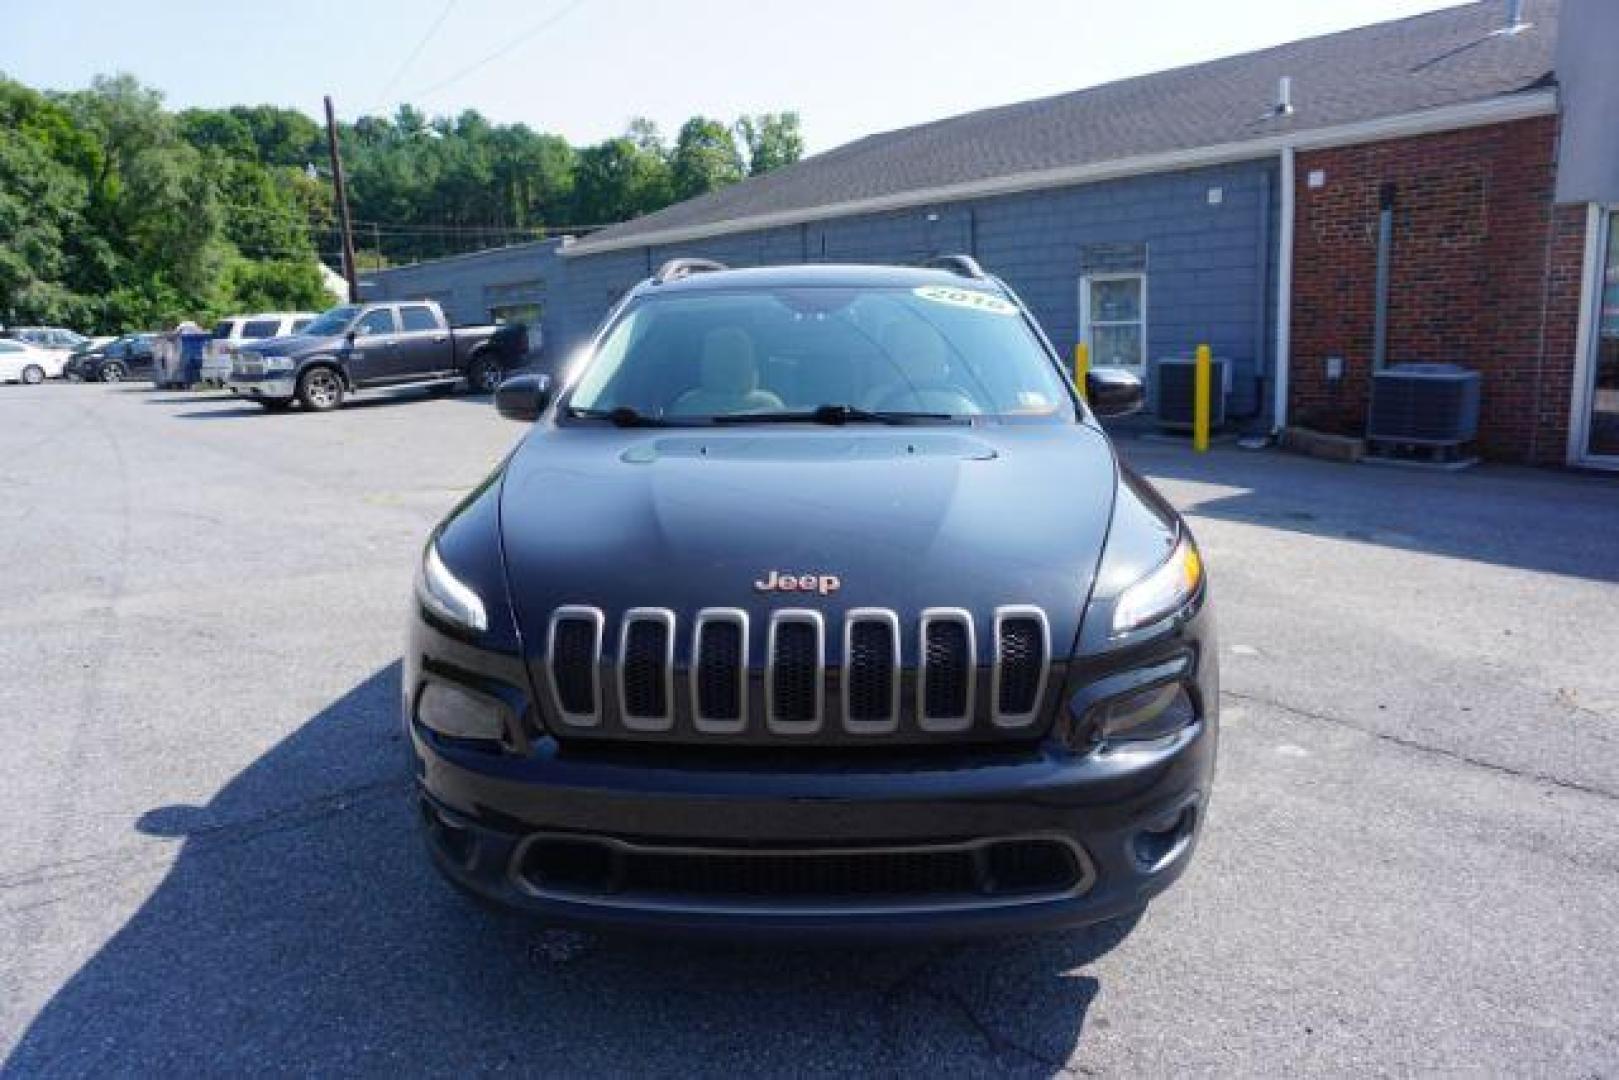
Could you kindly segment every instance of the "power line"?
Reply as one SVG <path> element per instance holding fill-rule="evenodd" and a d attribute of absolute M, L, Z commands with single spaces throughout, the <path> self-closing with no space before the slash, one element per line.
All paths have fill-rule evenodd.
<path fill-rule="evenodd" d="M 573 0 L 534 26 L 521 33 L 499 49 L 412 97 L 423 99 L 451 85 L 484 66 L 508 54 L 543 30 L 548 28 L 565 17 L 582 4 L 585 0 Z"/>
<path fill-rule="evenodd" d="M 376 112 L 385 101 L 389 93 L 419 55 L 427 43 L 448 17 L 456 6 L 457 0 L 448 0 L 438 16 L 428 28 L 416 45 L 396 70 L 377 96 L 377 104 L 368 111 Z"/>
<path fill-rule="evenodd" d="M 559 233 L 584 233 L 608 227 L 602 224 L 563 224 L 532 226 L 504 225 L 474 226 L 436 226 L 356 218 L 352 222 L 357 227 L 364 226 L 366 231 L 377 230 L 390 235 L 465 235 L 524 234 L 542 237 Z M 289 223 L 306 223 L 310 229 L 324 229 L 336 227 L 337 217 L 330 215 L 304 214 L 298 211 L 281 211 L 273 208 L 220 202 L 216 204 L 223 209 L 245 215 L 257 215 Z"/>

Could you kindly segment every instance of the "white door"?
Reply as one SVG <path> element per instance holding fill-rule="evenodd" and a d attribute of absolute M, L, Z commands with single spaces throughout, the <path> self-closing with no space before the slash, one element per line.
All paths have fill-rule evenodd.
<path fill-rule="evenodd" d="M 1120 367 L 1143 376 L 1147 353 L 1147 310 L 1146 275 L 1142 273 L 1087 274 L 1080 280 L 1080 337 L 1089 348 L 1090 365 L 1094 367 Z"/>
<path fill-rule="evenodd" d="M 1586 341 L 1576 371 L 1584 373 L 1577 383 L 1577 400 L 1572 454 L 1579 463 L 1619 469 L 1619 208 L 1610 208 L 1600 214 L 1593 237 L 1598 252 L 1592 278 L 1585 284 L 1592 302 L 1581 337 Z"/>

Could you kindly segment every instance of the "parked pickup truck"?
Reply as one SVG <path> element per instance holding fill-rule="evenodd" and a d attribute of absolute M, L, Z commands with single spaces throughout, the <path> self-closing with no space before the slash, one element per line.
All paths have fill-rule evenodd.
<path fill-rule="evenodd" d="M 467 383 L 473 391 L 492 392 L 508 369 L 519 365 L 529 350 L 527 327 L 520 323 L 451 328 L 436 302 L 414 301 L 340 305 L 325 312 L 296 335 L 243 347 L 234 352 L 228 390 L 274 411 L 297 402 L 312 412 L 338 408 L 348 395 L 358 391 L 414 385 Z"/>

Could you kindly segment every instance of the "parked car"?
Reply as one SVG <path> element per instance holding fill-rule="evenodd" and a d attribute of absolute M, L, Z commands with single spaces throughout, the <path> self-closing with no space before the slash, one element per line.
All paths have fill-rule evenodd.
<path fill-rule="evenodd" d="M 27 384 L 37 384 L 53 377 L 60 377 L 65 361 L 65 354 L 36 347 L 23 340 L 0 338 L 0 382 L 19 382 Z"/>
<path fill-rule="evenodd" d="M 271 409 L 288 408 L 295 400 L 313 412 L 339 407 L 347 394 L 369 389 L 465 382 L 477 391 L 492 391 L 507 370 L 520 364 L 528 353 L 526 325 L 519 323 L 450 328 L 437 303 L 424 301 L 351 304 L 329 309 L 297 336 L 239 348 L 228 383 L 229 390 Z"/>
<path fill-rule="evenodd" d="M 76 382 L 84 380 L 84 368 L 87 362 L 101 354 L 106 345 L 88 344 L 83 347 L 72 352 L 64 363 L 62 377 L 67 380 Z"/>
<path fill-rule="evenodd" d="M 157 335 L 146 333 L 123 335 L 113 340 L 103 347 L 83 354 L 78 363 L 78 375 L 86 381 L 119 382 L 132 377 L 152 378 L 154 371 L 154 347 Z"/>
<path fill-rule="evenodd" d="M 244 344 L 292 335 L 301 332 L 317 316 L 313 313 L 262 313 L 254 315 L 233 316 L 219 320 L 213 328 L 211 340 L 204 346 L 200 381 L 205 385 L 224 386 L 230 374 L 233 353 Z"/>
<path fill-rule="evenodd" d="M 12 327 L 3 331 L 3 337 L 22 342 L 40 350 L 57 355 L 59 359 L 56 368 L 57 374 L 73 352 L 93 346 L 96 340 L 60 327 Z"/>
<path fill-rule="evenodd" d="M 637 287 L 608 318 L 575 382 L 560 389 L 544 375 L 515 375 L 494 394 L 500 413 L 534 425 L 498 469 L 433 531 L 422 555 L 404 655 L 402 708 L 428 850 L 441 872 L 475 897 L 558 921 L 668 931 L 896 937 L 1022 932 L 1131 916 L 1187 868 L 1214 781 L 1219 689 L 1213 611 L 1200 554 L 1184 519 L 1119 457 L 1096 417 L 1138 410 L 1143 383 L 1120 369 L 1093 369 L 1083 399 L 1068 380 L 1062 359 L 1013 292 L 959 255 L 939 269 L 827 265 L 735 270 L 679 259 Z"/>

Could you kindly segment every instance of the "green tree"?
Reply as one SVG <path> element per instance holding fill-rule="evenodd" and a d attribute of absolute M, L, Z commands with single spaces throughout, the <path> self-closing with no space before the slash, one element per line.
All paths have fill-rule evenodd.
<path fill-rule="evenodd" d="M 671 166 L 663 157 L 642 147 L 629 137 L 619 137 L 579 152 L 574 182 L 576 223 L 589 225 L 610 223 L 634 217 L 662 207 L 673 200 Z"/>
<path fill-rule="evenodd" d="M 741 116 L 736 123 L 736 133 L 747 151 L 749 175 L 758 175 L 799 161 L 803 154 L 804 144 L 800 129 L 800 116 L 794 111 Z"/>
<path fill-rule="evenodd" d="M 674 196 L 678 199 L 688 199 L 735 182 L 744 176 L 744 164 L 730 129 L 720 121 L 694 116 L 682 126 L 669 160 Z"/>

